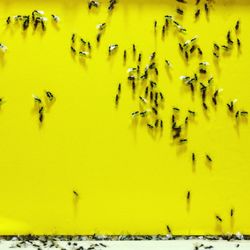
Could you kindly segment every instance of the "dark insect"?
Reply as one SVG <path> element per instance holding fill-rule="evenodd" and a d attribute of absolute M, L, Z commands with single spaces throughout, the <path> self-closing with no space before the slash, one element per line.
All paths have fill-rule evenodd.
<path fill-rule="evenodd" d="M 230 212 L 230 216 L 233 217 L 234 213 L 234 209 L 231 209 Z"/>
<path fill-rule="evenodd" d="M 133 47 L 133 53 L 135 56 L 136 51 L 136 47 L 134 43 L 132 47 Z"/>
<path fill-rule="evenodd" d="M 220 48 L 218 44 L 214 43 L 214 48 L 215 50 L 219 50 L 219 48 Z"/>
<path fill-rule="evenodd" d="M 185 124 L 188 124 L 188 117 L 186 117 L 185 120 Z"/>
<path fill-rule="evenodd" d="M 176 0 L 177 2 L 184 3 L 188 3 L 184 0 Z"/>
<path fill-rule="evenodd" d="M 11 17 L 9 16 L 6 21 L 7 24 L 10 24 L 11 20 Z"/>
<path fill-rule="evenodd" d="M 163 94 L 161 93 L 163 92 L 159 92 L 161 100 L 165 99 L 164 98 Z"/>
<path fill-rule="evenodd" d="M 193 45 L 190 50 L 190 53 L 193 53 L 196 48 L 196 47 L 197 46 Z"/>
<path fill-rule="evenodd" d="M 71 39 L 72 43 L 75 43 L 76 34 L 74 33 L 73 32 Z"/>
<path fill-rule="evenodd" d="M 237 111 L 235 115 L 235 116 L 237 119 L 239 115 L 239 111 Z"/>
<path fill-rule="evenodd" d="M 227 103 L 227 106 L 230 112 L 233 112 L 234 110 L 234 102 L 232 101 L 229 103 Z"/>
<path fill-rule="evenodd" d="M 200 0 L 196 0 L 196 4 L 197 6 L 200 2 Z"/>
<path fill-rule="evenodd" d="M 179 141 L 180 143 L 184 143 L 188 141 L 187 139 L 180 139 Z"/>
<path fill-rule="evenodd" d="M 215 95 L 214 97 L 213 95 L 212 100 L 215 106 L 216 104 L 217 106 L 217 101 Z"/>
<path fill-rule="evenodd" d="M 236 23 L 235 28 L 236 32 L 237 31 L 239 30 L 240 23 L 239 19 Z"/>
<path fill-rule="evenodd" d="M 214 247 L 211 245 L 209 246 L 204 246 L 204 249 L 212 249 Z"/>
<path fill-rule="evenodd" d="M 200 14 L 200 9 L 198 9 L 195 13 L 195 18 L 198 18 Z"/>
<path fill-rule="evenodd" d="M 153 107 L 152 108 L 152 109 L 155 115 L 159 114 L 158 113 L 157 109 Z"/>
<path fill-rule="evenodd" d="M 192 153 L 192 162 L 195 162 L 195 153 Z"/>
<path fill-rule="evenodd" d="M 187 61 L 189 57 L 188 54 L 188 53 L 189 52 L 185 51 L 185 57 Z"/>
<path fill-rule="evenodd" d="M 121 90 L 121 83 L 119 83 L 118 86 L 118 94 L 120 94 Z"/>
<path fill-rule="evenodd" d="M 212 162 L 212 158 L 208 155 L 206 155 L 206 157 L 208 161 Z"/>
<path fill-rule="evenodd" d="M 154 21 L 154 28 L 156 31 L 157 25 L 157 21 Z"/>
<path fill-rule="evenodd" d="M 203 106 L 206 111 L 208 108 L 205 102 L 203 102 Z"/>
<path fill-rule="evenodd" d="M 77 196 L 79 196 L 79 194 L 74 190 L 73 189 L 73 194 Z"/>
<path fill-rule="evenodd" d="M 136 87 L 134 79 L 132 82 L 132 90 L 135 91 Z"/>
<path fill-rule="evenodd" d="M 176 11 L 178 14 L 183 15 L 184 13 L 184 11 L 182 9 L 178 8 L 177 7 Z"/>
<path fill-rule="evenodd" d="M 204 69 L 200 69 L 199 72 L 203 74 L 206 74 L 208 72 Z"/>
<path fill-rule="evenodd" d="M 153 129 L 153 126 L 151 124 L 147 124 L 147 126 L 151 129 Z"/>
<path fill-rule="evenodd" d="M 126 61 L 127 54 L 126 50 L 124 50 L 123 57 L 124 61 Z"/>
<path fill-rule="evenodd" d="M 54 98 L 54 95 L 49 91 L 44 92 L 46 93 L 46 95 L 51 102 Z"/>
<path fill-rule="evenodd" d="M 204 8 L 206 12 L 207 14 L 209 10 L 208 5 L 207 3 L 204 4 Z"/>
<path fill-rule="evenodd" d="M 158 76 L 159 73 L 157 68 L 155 66 L 155 74 Z"/>
<path fill-rule="evenodd" d="M 219 58 L 219 54 L 218 56 L 214 51 L 213 54 L 216 58 Z"/>
<path fill-rule="evenodd" d="M 195 115 L 195 112 L 190 110 L 187 111 L 192 115 Z"/>
<path fill-rule="evenodd" d="M 150 56 L 150 60 L 154 60 L 156 55 L 156 52 L 153 52 Z"/>
<path fill-rule="evenodd" d="M 72 45 L 71 47 L 71 51 L 74 53 L 76 53 L 76 51 L 74 47 Z"/>
<path fill-rule="evenodd" d="M 190 200 L 190 191 L 188 191 L 187 194 L 187 200 Z"/>
<path fill-rule="evenodd" d="M 222 222 L 222 218 L 220 216 L 216 215 L 216 219 L 220 222 Z"/>
<path fill-rule="evenodd" d="M 92 47 L 91 46 L 90 42 L 86 43 L 88 44 L 88 48 L 90 51 Z"/>
<path fill-rule="evenodd" d="M 202 55 L 203 54 L 202 50 L 198 47 L 198 51 L 199 55 Z"/>
<path fill-rule="evenodd" d="M 101 38 L 101 35 L 103 34 L 99 33 L 98 32 L 96 39 L 97 43 L 99 43 Z"/>
<path fill-rule="evenodd" d="M 161 119 L 160 123 L 160 127 L 163 128 L 163 121 Z"/>
<path fill-rule="evenodd" d="M 239 38 L 237 38 L 237 44 L 239 48 L 241 44 L 241 43 Z"/>
<path fill-rule="evenodd" d="M 151 90 L 150 95 L 150 99 L 152 102 L 153 98 L 153 92 Z"/>
<path fill-rule="evenodd" d="M 44 115 L 43 117 L 43 112 L 40 112 L 39 115 L 39 120 L 41 124 L 43 121 Z"/>
<path fill-rule="evenodd" d="M 116 105 L 118 105 L 119 99 L 119 95 L 117 93 L 115 99 Z"/>
<path fill-rule="evenodd" d="M 23 24 L 23 30 L 26 30 L 29 26 L 30 21 L 29 16 L 27 16 L 24 21 Z"/>
<path fill-rule="evenodd" d="M 89 11 L 92 7 L 96 7 L 96 9 L 99 5 L 100 4 L 96 1 L 93 1 L 93 0 L 88 3 L 88 7 Z"/>
<path fill-rule="evenodd" d="M 156 129 L 157 128 L 159 123 L 159 119 L 156 119 L 155 124 Z"/>
<path fill-rule="evenodd" d="M 179 43 L 179 48 L 182 52 L 183 51 L 183 47 L 182 44 Z"/>
<path fill-rule="evenodd" d="M 246 111 L 241 111 L 241 115 L 247 115 L 249 113 Z"/>
<path fill-rule="evenodd" d="M 149 96 L 148 95 L 148 85 L 145 89 L 145 97 Z"/>
<path fill-rule="evenodd" d="M 138 58 L 138 63 L 142 62 L 141 61 L 141 56 L 142 56 L 140 52 Z"/>
<path fill-rule="evenodd" d="M 169 234 L 172 234 L 171 230 L 168 224 L 167 226 L 167 230 Z"/>
<path fill-rule="evenodd" d="M 165 28 L 166 30 L 165 25 L 163 25 L 162 28 L 162 36 L 166 35 L 165 34 Z"/>

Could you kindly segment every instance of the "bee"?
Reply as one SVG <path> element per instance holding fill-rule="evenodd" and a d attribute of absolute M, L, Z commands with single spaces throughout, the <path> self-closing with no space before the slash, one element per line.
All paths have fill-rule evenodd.
<path fill-rule="evenodd" d="M 216 215 L 216 219 L 220 222 L 222 222 L 222 218 L 220 216 Z"/>
<path fill-rule="evenodd" d="M 198 18 L 200 15 L 200 9 L 198 9 L 195 13 L 195 18 Z"/>
<path fill-rule="evenodd" d="M 236 23 L 235 28 L 236 31 L 238 31 L 240 26 L 240 22 L 239 19 Z"/>
<path fill-rule="evenodd" d="M 178 8 L 177 7 L 176 11 L 178 14 L 183 15 L 184 13 L 184 11 L 182 9 Z"/>
<path fill-rule="evenodd" d="M 26 30 L 29 26 L 30 21 L 29 16 L 26 16 L 24 21 L 23 24 L 23 30 Z"/>
<path fill-rule="evenodd" d="M 78 191 L 77 193 L 74 189 L 73 192 L 73 193 L 75 196 L 79 196 Z"/>
<path fill-rule="evenodd" d="M 11 21 L 11 17 L 9 15 L 6 21 L 7 24 L 10 24 Z"/>
<path fill-rule="evenodd" d="M 110 45 L 108 49 L 109 55 L 118 48 L 118 44 L 114 44 Z"/>
<path fill-rule="evenodd" d="M 190 198 L 190 191 L 187 192 L 187 197 L 186 197 L 189 202 Z"/>
<path fill-rule="evenodd" d="M 49 91 L 45 91 L 45 93 L 47 97 L 50 101 L 53 101 L 54 97 L 54 95 Z"/>
<path fill-rule="evenodd" d="M 92 7 L 97 7 L 95 8 L 99 7 L 99 2 L 97 1 L 91 0 L 90 2 L 89 0 L 88 7 L 89 11 Z"/>
<path fill-rule="evenodd" d="M 206 157 L 209 162 L 212 162 L 212 158 L 207 154 L 206 153 Z"/>
<path fill-rule="evenodd" d="M 60 17 L 53 14 L 51 15 L 53 20 L 54 21 L 57 23 L 60 21 Z"/>

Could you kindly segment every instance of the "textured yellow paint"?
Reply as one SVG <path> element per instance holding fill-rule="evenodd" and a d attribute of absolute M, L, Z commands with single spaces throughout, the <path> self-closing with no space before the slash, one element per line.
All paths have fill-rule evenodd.
<path fill-rule="evenodd" d="M 180 35 L 171 28 L 161 40 L 161 28 L 166 14 L 175 15 L 176 1 L 164 1 L 120 0 L 111 16 L 107 11 L 107 2 L 102 2 L 99 9 L 89 12 L 85 0 L 48 0 L 40 1 L 23 0 L 17 1 L 1 0 L 0 5 L 0 41 L 8 46 L 8 52 L 0 58 L 0 95 L 7 101 L 2 106 L 0 114 L 0 162 L 1 170 L 0 193 L 0 234 L 128 234 L 165 234 L 167 223 L 175 234 L 216 234 L 234 232 L 250 233 L 250 170 L 250 131 L 247 119 L 243 120 L 237 125 L 234 118 L 228 114 L 226 104 L 230 100 L 238 98 L 237 108 L 248 110 L 250 106 L 249 91 L 250 20 L 249 16 L 250 6 L 248 1 L 218 1 L 210 11 L 209 20 L 205 16 L 203 6 L 199 21 L 195 22 L 193 16 L 196 8 L 193 1 L 186 5 L 183 20 L 177 19 L 189 32 L 185 35 Z M 150 134 L 140 118 L 137 122 L 131 120 L 131 112 L 137 110 L 141 83 L 137 87 L 134 99 L 127 79 L 127 67 L 137 66 L 132 57 L 132 43 L 137 46 L 137 53 L 142 52 L 142 67 L 148 63 L 150 54 L 155 51 L 159 67 L 158 88 L 165 94 L 165 105 L 159 115 L 164 121 L 163 133 Z M 206 115 L 203 111 L 198 86 L 194 99 L 179 79 L 179 75 L 194 74 L 201 60 L 210 62 L 209 74 L 214 76 L 214 89 L 220 86 L 223 90 L 216 110 L 208 100 L 209 109 Z M 170 124 L 173 105 L 181 109 L 179 120 L 183 122 L 188 109 L 196 110 L 197 115 L 194 121 L 190 121 L 187 133 L 188 142 L 185 147 L 173 144 L 170 132 Z M 35 9 L 43 9 L 49 18 L 46 32 L 33 31 L 31 27 L 24 33 L 21 27 L 12 23 L 7 27 L 5 23 L 7 16 L 30 14 Z M 241 22 L 239 37 L 242 43 L 241 54 L 235 45 L 230 56 L 222 55 L 217 65 L 212 55 L 213 42 L 226 43 L 226 33 L 230 28 L 235 42 L 234 26 L 238 18 Z M 187 65 L 179 53 L 178 42 L 192 38 L 195 34 L 200 36 L 198 42 L 204 53 L 202 60 L 195 55 Z M 45 88 L 55 94 L 57 100 L 50 108 L 46 108 L 43 127 L 39 127 L 37 114 L 34 110 L 32 93 L 44 98 Z M 70 40 L 73 32 L 92 43 L 92 59 L 79 60 L 78 56 L 72 57 L 70 50 Z M 107 27 L 99 47 L 95 46 L 96 24 L 106 21 Z M 114 99 L 119 81 L 123 84 L 119 106 L 115 108 Z M 109 59 L 107 48 L 112 43 L 119 43 L 119 50 Z M 61 17 L 61 23 L 57 26 L 52 24 L 49 15 L 53 13 Z M 214 160 L 210 169 L 206 164 L 205 153 L 209 153 Z M 168 74 L 163 63 L 166 58 L 174 65 Z M 197 164 L 192 168 L 191 156 L 192 152 L 196 152 Z M 123 65 L 123 51 L 126 47 L 128 57 L 127 64 Z M 191 191 L 190 208 L 186 203 L 186 192 Z M 158 22 L 158 32 L 154 35 L 153 23 L 156 18 Z M 219 226 L 215 219 L 217 213 L 224 220 Z M 230 217 L 230 208 L 235 208 L 234 222 Z M 79 193 L 79 198 L 74 198 L 73 189 Z"/>

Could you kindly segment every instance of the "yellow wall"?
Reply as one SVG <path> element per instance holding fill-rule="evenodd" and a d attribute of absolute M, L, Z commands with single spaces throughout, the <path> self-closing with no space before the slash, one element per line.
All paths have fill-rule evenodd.
<path fill-rule="evenodd" d="M 47 0 L 39 1 L 23 0 L 17 1 L 1 0 L 0 5 L 0 41 L 8 46 L 8 52 L 0 57 L 0 94 L 6 101 L 0 110 L 0 177 L 0 234 L 128 234 L 165 234 L 167 223 L 175 234 L 216 234 L 234 232 L 250 233 L 250 180 L 249 160 L 250 132 L 248 119 L 241 119 L 238 124 L 227 112 L 226 102 L 238 98 L 237 108 L 248 110 L 250 105 L 249 90 L 250 21 L 249 16 L 250 6 L 248 1 L 219 1 L 211 8 L 209 19 L 205 17 L 203 6 L 199 21 L 194 22 L 194 12 L 196 8 L 193 1 L 186 5 L 184 19 L 176 18 L 189 32 L 182 36 L 170 28 L 163 41 L 160 37 L 165 14 L 175 15 L 176 1 L 164 1 L 120 0 L 111 16 L 107 12 L 107 2 L 103 1 L 99 9 L 88 13 L 86 0 Z M 132 43 L 142 55 L 142 68 L 146 66 L 150 54 L 155 50 L 159 70 L 158 87 L 165 96 L 164 108 L 160 109 L 159 115 L 164 121 L 163 133 L 150 133 L 141 118 L 136 122 L 131 119 L 131 113 L 139 108 L 138 96 L 143 92 L 143 86 L 139 83 L 134 99 L 127 79 L 127 68 L 137 66 L 132 57 Z M 220 87 L 224 89 L 220 96 L 218 107 L 214 108 L 211 101 L 207 102 L 209 109 L 206 115 L 203 111 L 198 86 L 194 98 L 179 79 L 179 75 L 194 74 L 201 60 L 210 62 L 209 74 L 214 76 L 213 89 Z M 5 23 L 7 16 L 30 14 L 35 9 L 43 9 L 49 18 L 46 32 L 33 31 L 31 27 L 24 33 L 21 27 L 12 23 L 7 27 Z M 174 144 L 169 131 L 173 105 L 181 109 L 179 120 L 182 124 L 189 109 L 195 110 L 197 115 L 194 121 L 190 121 L 186 134 L 189 143 L 181 146 Z M 226 33 L 230 28 L 235 42 L 234 26 L 238 18 L 241 22 L 240 37 L 242 45 L 240 54 L 235 44 L 231 55 L 222 55 L 217 65 L 212 56 L 213 42 L 226 43 Z M 92 43 L 92 59 L 80 60 L 78 56 L 72 57 L 70 50 L 70 41 L 73 31 Z M 187 65 L 179 53 L 178 44 L 196 35 L 200 35 L 198 42 L 204 53 L 202 60 L 194 55 Z M 50 108 L 46 107 L 44 123 L 39 126 L 37 113 L 34 109 L 33 93 L 44 99 L 44 90 L 50 90 L 56 97 L 56 101 Z M 96 24 L 106 21 L 107 27 L 99 47 L 96 46 Z M 115 108 L 114 100 L 118 82 L 123 83 L 119 107 Z M 112 43 L 119 43 L 118 52 L 108 59 L 107 48 Z M 52 24 L 50 17 L 52 13 L 61 17 L 58 27 Z M 167 74 L 164 63 L 168 58 L 174 66 Z M 213 159 L 211 168 L 206 164 L 205 153 L 210 154 Z M 196 167 L 192 168 L 191 153 L 196 152 Z M 122 57 L 126 47 L 128 62 L 123 66 Z M 189 189 L 191 193 L 190 207 L 186 202 L 186 194 Z M 153 21 L 158 20 L 158 30 L 154 36 Z M 235 208 L 234 221 L 230 217 L 230 208 Z M 217 223 L 215 218 L 217 214 L 222 217 L 223 223 Z M 79 198 L 74 198 L 73 189 L 79 193 Z"/>

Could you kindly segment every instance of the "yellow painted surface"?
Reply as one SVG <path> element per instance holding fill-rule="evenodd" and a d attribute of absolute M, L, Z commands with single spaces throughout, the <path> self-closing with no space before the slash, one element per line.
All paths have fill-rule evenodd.
<path fill-rule="evenodd" d="M 194 0 L 184 7 L 185 14 L 182 19 L 177 16 L 175 10 L 177 5 L 175 1 L 164 1 L 120 0 L 110 16 L 107 11 L 107 2 L 103 0 L 98 10 L 88 11 L 86 0 L 23 0 L 19 1 L 1 0 L 0 5 L 0 41 L 8 47 L 8 51 L 0 57 L 0 94 L 6 102 L 2 106 L 0 114 L 0 177 L 0 234 L 157 234 L 165 234 L 167 223 L 175 234 L 216 234 L 234 232 L 250 233 L 250 159 L 249 155 L 250 141 L 250 131 L 247 118 L 236 123 L 235 118 L 228 113 L 226 103 L 237 98 L 236 109 L 249 110 L 250 104 L 249 94 L 250 26 L 249 12 L 250 6 L 247 0 L 219 1 L 213 6 L 207 20 L 202 3 L 200 21 L 194 22 Z M 139 109 L 139 96 L 144 94 L 144 85 L 138 82 L 134 97 L 127 81 L 127 68 L 137 66 L 132 54 L 132 43 L 136 44 L 137 53 L 142 52 L 142 70 L 149 62 L 149 55 L 155 50 L 159 74 L 158 80 L 152 74 L 150 78 L 158 83 L 158 88 L 165 96 L 164 108 L 159 109 L 159 116 L 164 122 L 163 132 L 150 132 L 142 118 L 132 120 L 131 113 Z M 203 111 L 198 85 L 193 99 L 189 91 L 179 79 L 180 75 L 190 75 L 196 72 L 200 61 L 210 61 L 208 76 L 214 75 L 213 89 L 224 88 L 219 98 L 217 108 L 213 106 L 210 93 L 207 114 Z M 46 32 L 34 31 L 31 27 L 24 33 L 21 26 L 12 23 L 7 27 L 5 21 L 7 16 L 31 14 L 34 9 L 44 10 L 48 20 Z M 178 123 L 183 125 L 188 109 L 196 110 L 197 116 L 190 122 L 186 131 L 187 145 L 174 144 L 170 132 L 173 105 L 181 108 Z M 227 30 L 232 29 L 232 39 L 236 40 L 234 25 L 239 18 L 241 23 L 239 36 L 242 45 L 240 54 L 235 44 L 230 55 L 222 55 L 216 64 L 212 54 L 214 42 L 225 45 Z M 203 49 L 203 58 L 199 59 L 196 52 L 187 65 L 179 53 L 178 43 L 191 38 L 199 34 L 198 44 Z M 91 59 L 81 60 L 70 52 L 72 32 L 92 43 Z M 50 108 L 45 104 L 44 124 L 40 126 L 31 94 L 39 95 L 44 101 L 44 90 L 50 90 L 57 98 Z M 165 40 L 160 37 L 165 14 L 173 15 L 188 31 L 186 35 L 181 35 L 171 26 L 166 33 Z M 96 46 L 97 24 L 105 21 L 107 25 L 99 47 Z M 108 58 L 108 46 L 113 43 L 119 44 L 118 52 Z M 117 109 L 114 102 L 119 81 L 122 85 L 120 101 Z M 51 13 L 60 16 L 61 21 L 57 26 L 51 23 Z M 164 62 L 167 58 L 174 67 L 167 73 Z M 205 154 L 210 154 L 213 160 L 212 167 L 206 164 Z M 186 201 L 187 190 L 192 191 L 189 208 Z M 196 166 L 192 166 L 191 153 L 196 152 Z M 123 64 L 123 49 L 127 49 L 127 64 Z M 155 35 L 153 25 L 155 19 L 159 22 Z M 229 218 L 231 207 L 235 212 L 234 219 Z M 223 219 L 222 224 L 216 221 L 215 214 Z M 73 190 L 79 193 L 79 198 L 74 197 Z M 151 114 L 147 119 L 153 123 Z"/>

